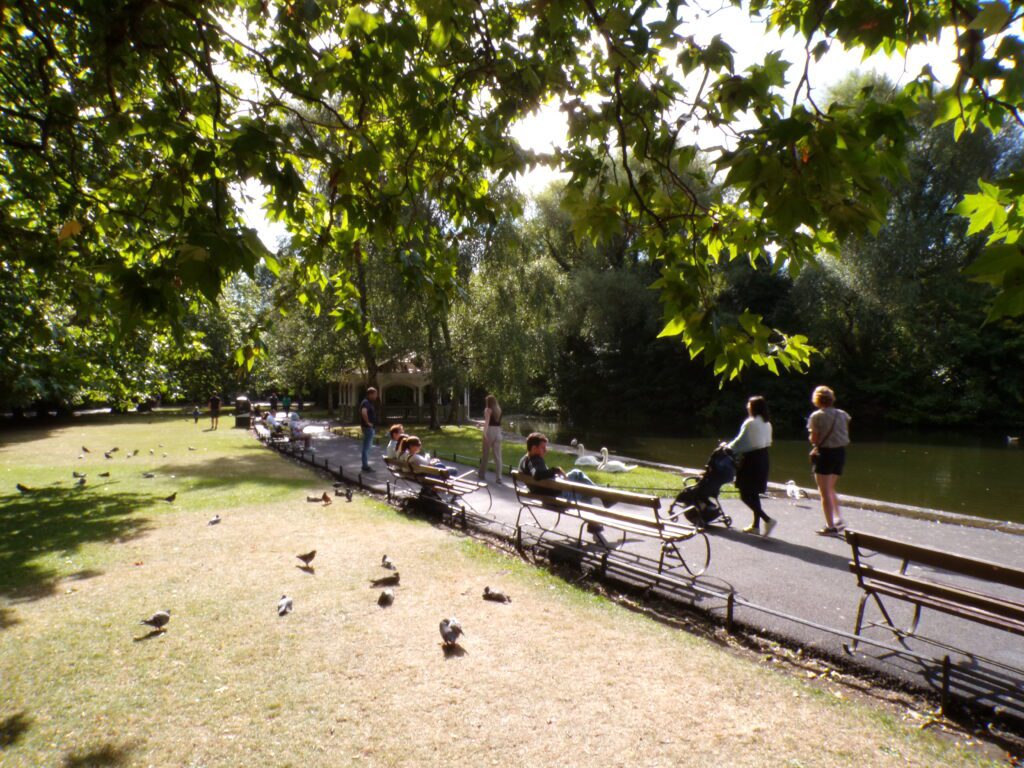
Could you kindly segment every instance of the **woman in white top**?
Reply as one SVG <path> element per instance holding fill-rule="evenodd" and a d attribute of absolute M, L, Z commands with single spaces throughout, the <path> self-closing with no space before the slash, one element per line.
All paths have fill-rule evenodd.
<path fill-rule="evenodd" d="M 772 443 L 772 429 L 767 403 L 763 396 L 752 396 L 747 403 L 748 418 L 743 422 L 739 434 L 727 446 L 736 456 L 740 457 L 740 463 L 735 482 L 742 501 L 751 509 L 754 515 L 752 524 L 743 530 L 748 533 L 760 534 L 760 520 L 765 520 L 764 536 L 769 536 L 777 521 L 764 513 L 761 504 L 760 495 L 766 491 L 770 466 L 768 450 Z"/>

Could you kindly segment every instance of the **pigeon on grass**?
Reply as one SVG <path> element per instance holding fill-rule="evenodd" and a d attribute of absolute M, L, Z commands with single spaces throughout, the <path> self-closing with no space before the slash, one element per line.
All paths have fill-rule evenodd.
<path fill-rule="evenodd" d="M 163 628 L 167 625 L 170 620 L 170 610 L 168 609 L 158 611 L 148 618 L 141 621 L 140 624 L 150 626 L 160 631 L 164 631 Z"/>
<path fill-rule="evenodd" d="M 393 562 L 387 554 L 383 554 L 381 561 L 381 567 L 389 570 L 393 571 L 397 570 Z"/>
<path fill-rule="evenodd" d="M 300 554 L 295 557 L 304 563 L 304 565 L 308 567 L 315 557 L 317 553 L 316 549 L 304 554 Z"/>
<path fill-rule="evenodd" d="M 497 590 L 491 590 L 490 586 L 485 586 L 483 593 L 483 599 L 485 600 L 502 603 L 510 603 L 512 599 L 502 592 Z"/>
<path fill-rule="evenodd" d="M 77 481 L 76 485 L 79 487 L 83 487 L 85 486 L 87 481 L 85 477 L 82 477 Z"/>
<path fill-rule="evenodd" d="M 151 479 L 156 477 L 155 473 L 149 472 L 144 472 L 143 474 L 142 472 L 142 477 L 146 479 Z"/>
<path fill-rule="evenodd" d="M 293 611 L 293 600 L 286 595 L 282 595 L 277 605 L 277 611 L 279 616 L 284 616 Z"/>
<path fill-rule="evenodd" d="M 217 514 L 207 522 L 208 526 L 218 525 L 221 521 L 221 518 L 219 514 Z"/>
<path fill-rule="evenodd" d="M 16 486 L 17 490 L 22 494 L 28 494 L 34 492 L 35 489 L 31 488 L 20 483 L 17 483 Z"/>
<path fill-rule="evenodd" d="M 110 473 L 109 471 L 98 474 L 99 477 L 108 478 L 110 477 Z"/>
<path fill-rule="evenodd" d="M 176 500 L 177 492 L 174 492 L 169 496 L 162 499 L 164 501 L 168 503 L 172 503 Z"/>
<path fill-rule="evenodd" d="M 395 598 L 395 593 L 393 589 L 387 588 L 381 592 L 378 598 L 378 605 L 383 608 L 391 606 L 394 602 Z"/>
<path fill-rule="evenodd" d="M 105 459 L 112 459 L 113 457 L 112 453 L 108 452 L 103 453 Z"/>
<path fill-rule="evenodd" d="M 82 451 L 82 453 L 89 453 L 91 452 L 88 448 L 83 445 L 81 449 Z"/>
<path fill-rule="evenodd" d="M 400 575 L 397 571 L 391 575 L 371 580 L 371 587 L 389 587 L 398 586 L 400 583 Z"/>
<path fill-rule="evenodd" d="M 443 645 L 449 647 L 455 645 L 461 635 L 465 634 L 458 619 L 453 617 L 443 619 L 440 623 L 439 629 L 443 640 Z"/>
<path fill-rule="evenodd" d="M 73 470 L 72 474 L 74 478 L 78 478 L 78 479 L 86 477 L 86 473 L 81 473 Z"/>

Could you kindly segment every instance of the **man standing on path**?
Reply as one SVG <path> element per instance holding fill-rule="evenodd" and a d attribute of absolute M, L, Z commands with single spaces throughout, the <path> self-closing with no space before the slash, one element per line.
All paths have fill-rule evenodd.
<path fill-rule="evenodd" d="M 373 387 L 369 387 L 364 398 L 360 404 L 359 409 L 362 434 L 362 472 L 375 472 L 374 468 L 369 463 L 369 453 L 375 434 L 376 414 L 374 404 L 377 398 L 377 390 Z"/>
<path fill-rule="evenodd" d="M 211 396 L 209 404 L 211 423 L 211 430 L 216 430 L 218 426 L 220 405 L 221 401 L 218 395 L 215 393 Z"/>

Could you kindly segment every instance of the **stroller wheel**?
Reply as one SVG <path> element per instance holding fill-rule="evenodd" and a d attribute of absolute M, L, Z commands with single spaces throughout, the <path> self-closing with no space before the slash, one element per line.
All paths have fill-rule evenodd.
<path fill-rule="evenodd" d="M 722 521 L 726 528 L 731 528 L 732 524 L 732 518 L 723 514 Z"/>

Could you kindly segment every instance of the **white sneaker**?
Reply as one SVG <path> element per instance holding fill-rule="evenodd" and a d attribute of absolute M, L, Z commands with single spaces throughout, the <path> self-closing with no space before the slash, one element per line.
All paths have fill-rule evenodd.
<path fill-rule="evenodd" d="M 768 537 L 770 536 L 778 521 L 775 519 L 771 519 L 766 522 L 765 529 L 763 536 Z"/>

